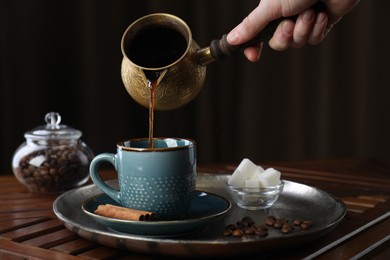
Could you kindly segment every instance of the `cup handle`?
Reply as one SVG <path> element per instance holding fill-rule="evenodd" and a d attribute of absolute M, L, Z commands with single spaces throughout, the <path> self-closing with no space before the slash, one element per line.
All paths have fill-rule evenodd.
<path fill-rule="evenodd" d="M 104 193 L 114 200 L 120 204 L 121 204 L 120 192 L 114 189 L 104 182 L 101 178 L 99 174 L 99 168 L 102 162 L 107 162 L 111 163 L 114 167 L 117 172 L 116 160 L 117 160 L 116 154 L 108 153 L 103 153 L 94 157 L 90 165 L 90 176 L 95 185 L 99 187 Z"/>

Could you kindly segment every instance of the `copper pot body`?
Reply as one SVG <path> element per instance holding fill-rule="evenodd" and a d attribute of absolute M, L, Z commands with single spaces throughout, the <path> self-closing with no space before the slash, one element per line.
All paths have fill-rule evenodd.
<path fill-rule="evenodd" d="M 193 40 L 191 31 L 187 24 L 182 20 L 174 15 L 161 13 L 157 13 L 142 17 L 134 22 L 128 27 L 123 35 L 121 43 L 121 48 L 123 56 L 121 67 L 121 77 L 125 87 L 130 96 L 137 102 L 145 107 L 149 107 L 150 101 L 150 91 L 147 79 L 145 75 L 145 71 L 166 71 L 158 81 L 159 82 L 154 91 L 154 110 L 169 110 L 178 108 L 192 101 L 199 93 L 204 83 L 206 72 L 206 66 L 200 62 L 202 58 L 198 51 L 200 46 Z M 184 50 L 180 57 L 169 63 L 162 66 L 152 67 L 146 66 L 134 60 L 130 53 L 137 35 L 147 28 L 152 28 L 154 27 L 162 27 L 174 30 L 181 34 L 186 43 Z M 156 46 L 165 40 L 171 40 L 163 37 L 159 37 L 148 43 L 145 41 L 145 45 L 152 45 Z"/>

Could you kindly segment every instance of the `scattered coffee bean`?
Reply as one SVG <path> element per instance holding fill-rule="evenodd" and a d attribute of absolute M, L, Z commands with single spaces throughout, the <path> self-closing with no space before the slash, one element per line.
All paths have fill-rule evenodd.
<path fill-rule="evenodd" d="M 268 231 L 268 228 L 264 225 L 259 225 L 259 227 L 258 225 L 256 229 L 259 231 Z"/>
<path fill-rule="evenodd" d="M 285 223 L 287 224 L 284 224 L 281 230 L 283 234 L 287 234 L 292 232 L 293 231 L 293 227 L 289 224 Z"/>
<path fill-rule="evenodd" d="M 285 223 L 284 221 L 280 220 L 276 220 L 273 226 L 273 227 L 277 229 L 281 229 Z"/>
<path fill-rule="evenodd" d="M 243 231 L 239 229 L 235 229 L 232 233 L 233 236 L 235 237 L 239 237 L 243 236 L 244 232 Z"/>
<path fill-rule="evenodd" d="M 256 232 L 256 228 L 252 226 L 250 227 L 246 230 L 245 231 L 244 233 L 248 235 L 254 235 Z"/>
<path fill-rule="evenodd" d="M 304 222 L 302 220 L 298 219 L 297 219 L 293 221 L 293 223 L 295 226 L 299 226 Z"/>
<path fill-rule="evenodd" d="M 255 234 L 260 237 L 266 237 L 268 235 L 268 231 L 266 230 L 256 230 Z"/>
<path fill-rule="evenodd" d="M 275 222 L 276 222 L 275 217 L 271 216 L 267 216 L 265 222 L 266 225 L 269 226 L 274 226 Z"/>
<path fill-rule="evenodd" d="M 256 226 L 255 221 L 249 217 L 245 217 L 238 221 L 237 220 L 237 224 L 230 224 L 225 227 L 223 234 L 227 236 L 241 237 L 250 238 L 250 236 L 264 237 L 268 236 L 268 229 L 271 228 L 276 230 L 280 230 L 281 234 L 288 234 L 294 231 L 294 227 L 298 227 L 298 230 L 307 230 L 311 228 L 314 223 L 310 220 L 302 220 L 296 219 L 290 224 L 288 218 L 277 218 L 274 216 L 267 216 L 263 224 Z"/>
<path fill-rule="evenodd" d="M 250 228 L 245 224 L 241 223 L 237 223 L 237 229 L 238 229 L 244 232 Z"/>
<path fill-rule="evenodd" d="M 313 223 L 312 222 L 312 221 L 307 220 L 303 222 L 300 226 L 302 230 L 307 230 L 311 229 Z"/>
<path fill-rule="evenodd" d="M 233 231 L 234 230 L 229 229 L 225 229 L 223 233 L 225 235 L 223 236 L 228 236 L 232 235 Z"/>
<path fill-rule="evenodd" d="M 226 226 L 225 229 L 227 229 L 232 230 L 237 229 L 237 225 L 233 224 L 230 224 Z"/>
<path fill-rule="evenodd" d="M 251 217 L 243 217 L 242 222 L 247 223 L 248 226 L 251 226 L 255 223 Z"/>

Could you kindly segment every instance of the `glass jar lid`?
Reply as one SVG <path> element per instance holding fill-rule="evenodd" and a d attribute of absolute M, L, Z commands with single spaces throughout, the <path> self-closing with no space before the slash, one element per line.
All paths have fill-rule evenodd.
<path fill-rule="evenodd" d="M 50 112 L 45 115 L 45 119 L 46 125 L 39 126 L 25 133 L 25 138 L 32 139 L 52 139 L 56 140 L 65 139 L 79 139 L 83 133 L 80 131 L 65 125 L 60 125 L 61 117 L 59 113 L 55 112 Z"/>

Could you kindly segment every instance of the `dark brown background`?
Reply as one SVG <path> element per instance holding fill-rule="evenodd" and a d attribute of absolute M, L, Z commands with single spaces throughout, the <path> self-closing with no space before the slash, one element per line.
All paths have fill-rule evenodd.
<path fill-rule="evenodd" d="M 371 157 L 390 162 L 389 149 L 390 142 L 389 65 L 389 22 L 387 18 L 390 2 L 363 0 L 353 12 L 344 18 L 321 45 L 277 52 L 265 47 L 261 62 L 254 64 L 248 62 L 240 55 L 221 62 L 208 65 L 205 85 L 197 99 L 183 108 L 167 112 L 156 112 L 155 135 L 193 138 L 197 141 L 199 163 L 218 162 L 238 162 L 245 157 L 258 161 L 328 158 Z M 115 143 L 122 139 L 148 136 L 148 110 L 135 103 L 128 95 L 120 79 L 120 65 L 122 57 L 120 49 L 121 36 L 129 24 L 141 16 L 156 12 L 165 12 L 175 14 L 187 22 L 192 30 L 194 39 L 203 47 L 208 46 L 212 39 L 219 38 L 235 26 L 258 4 L 258 0 L 186 0 L 133 1 L 119 0 L 36 1 L 0 0 L 0 172 L 11 172 L 11 155 L 24 140 L 24 132 L 44 123 L 44 115 L 50 111 L 59 111 L 65 124 L 83 131 L 83 139 L 96 153 L 115 152 Z"/>

